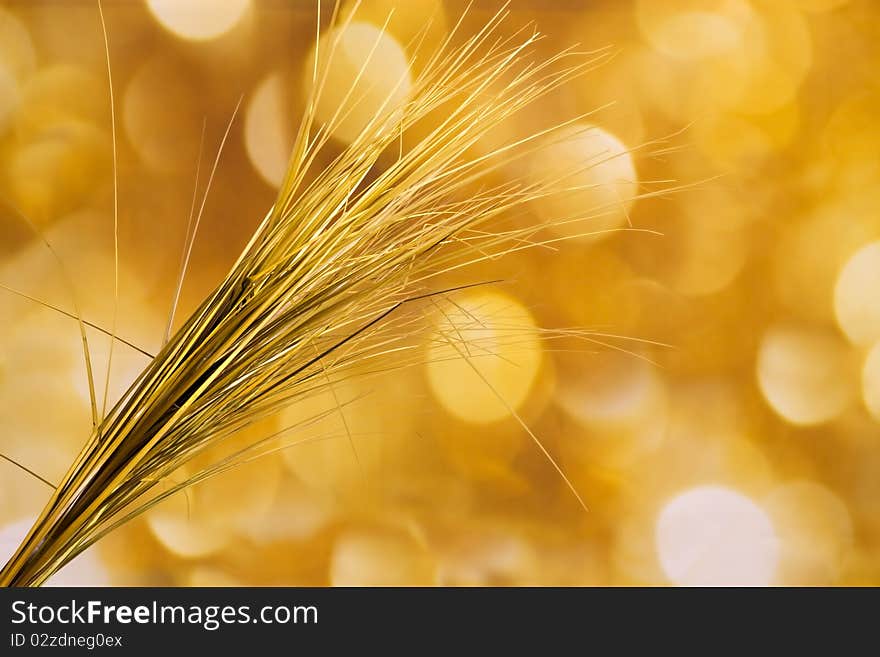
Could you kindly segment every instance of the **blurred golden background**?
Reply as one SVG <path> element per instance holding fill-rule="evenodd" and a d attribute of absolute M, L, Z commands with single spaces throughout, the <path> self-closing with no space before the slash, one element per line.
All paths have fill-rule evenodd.
<path fill-rule="evenodd" d="M 55 583 L 155 585 L 364 585 L 880 584 L 880 20 L 880 4 L 870 0 L 513 0 L 509 30 L 533 21 L 546 36 L 540 51 L 609 49 L 606 63 L 521 116 L 516 127 L 592 112 L 582 123 L 593 126 L 537 154 L 516 175 L 535 176 L 574 166 L 585 190 L 535 203 L 519 221 L 541 222 L 606 203 L 618 209 L 573 230 L 557 249 L 531 249 L 468 271 L 463 280 L 506 280 L 456 297 L 459 312 L 518 325 L 516 341 L 499 331 L 493 356 L 480 360 L 480 374 L 427 339 L 428 364 L 335 389 L 347 405 L 333 414 L 334 398 L 299 404 L 235 440 L 245 441 L 324 413 L 301 431 L 307 436 L 333 436 L 284 450 L 179 494 L 101 542 L 59 574 Z M 119 335 L 152 353 L 162 343 L 199 167 L 204 177 L 240 96 L 243 100 L 207 199 L 178 318 L 183 317 L 219 282 L 274 199 L 311 75 L 318 4 L 315 0 L 105 0 L 118 126 L 121 287 Z M 6 0 L 0 11 L 0 283 L 72 312 L 72 286 L 87 320 L 109 328 L 113 313 L 113 210 L 112 135 L 104 44 L 97 6 L 91 1 Z M 58 481 L 90 432 L 88 390 L 75 320 L 0 288 L 0 451 L 51 481 Z M 353 12 L 319 115 L 333 111 L 377 42 L 365 74 L 379 89 L 419 66 L 416 45 L 437 46 L 466 9 L 459 0 L 365 0 L 343 4 L 342 14 Z M 0 557 L 11 551 L 49 495 L 47 486 L 9 463 L 0 461 Z M 109 398 L 118 397 L 146 363 L 144 355 L 116 345 Z M 537 327 L 583 327 L 595 331 L 600 344 L 566 348 L 538 339 Z M 357 133 L 379 98 L 362 102 L 334 134 L 340 148 Z M 512 409 L 554 456 L 590 508 L 584 512 Z M 477 29 L 501 4 L 478 0 L 463 23 Z M 100 386 L 110 344 L 96 332 L 91 340 Z M 639 148 L 669 135 L 675 149 Z M 27 221 L 53 246 L 63 269 Z M 327 26 L 333 2 L 320 7 Z"/>

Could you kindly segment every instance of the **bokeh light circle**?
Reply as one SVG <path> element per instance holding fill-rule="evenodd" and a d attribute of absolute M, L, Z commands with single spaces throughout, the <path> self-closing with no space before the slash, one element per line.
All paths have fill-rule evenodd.
<path fill-rule="evenodd" d="M 776 487 L 764 501 L 772 519 L 780 540 L 780 566 L 776 583 L 787 585 L 831 585 L 836 583 L 854 539 L 852 522 L 847 507 L 839 497 L 825 486 L 808 480 L 796 480 Z"/>
<path fill-rule="evenodd" d="M 332 586 L 428 586 L 436 583 L 437 571 L 434 559 L 418 538 L 405 530 L 378 528 L 347 531 L 338 538 L 332 552 L 330 568 L 330 581 Z"/>
<path fill-rule="evenodd" d="M 181 38 L 200 41 L 213 39 L 231 30 L 243 17 L 251 5 L 251 0 L 146 0 L 147 7 L 159 23 L 166 29 Z"/>
<path fill-rule="evenodd" d="M 332 135 L 345 142 L 353 142 L 366 128 L 377 132 L 395 125 L 412 85 L 412 78 L 405 50 L 391 35 L 370 23 L 352 22 L 323 34 L 317 48 L 318 61 L 316 66 L 316 47 L 312 48 L 303 66 L 303 79 L 307 95 L 316 87 L 319 92 L 315 108 L 316 119 L 325 124 L 332 124 Z"/>
<path fill-rule="evenodd" d="M 258 85 L 252 95 L 246 110 L 244 129 L 245 147 L 250 161 L 263 180 L 275 188 L 280 186 L 288 167 L 294 137 L 293 132 L 295 127 L 286 103 L 288 95 L 285 91 L 285 76 L 277 71 L 263 79 Z"/>
<path fill-rule="evenodd" d="M 752 17 L 752 11 L 746 0 L 730 0 L 724 1 L 712 0 L 697 2 L 676 0 L 661 2 L 653 0 L 638 0 L 635 4 L 635 16 L 641 32 L 655 49 L 671 57 L 684 60 L 698 59 L 729 54 L 743 47 L 745 25 Z"/>
<path fill-rule="evenodd" d="M 880 340 L 869 351 L 864 363 L 862 373 L 862 394 L 865 405 L 874 419 L 880 422 Z"/>
<path fill-rule="evenodd" d="M 437 318 L 436 332 L 431 335 L 427 350 L 426 372 L 430 389 L 437 401 L 450 413 L 464 421 L 479 424 L 491 423 L 510 416 L 528 397 L 542 363 L 542 350 L 534 318 L 524 306 L 510 296 L 497 291 L 480 290 L 458 296 Z"/>
<path fill-rule="evenodd" d="M 772 582 L 777 565 L 779 553 L 778 539 L 769 517 L 754 501 L 737 491 L 721 486 L 700 486 L 681 493 L 666 503 L 656 521 L 655 534 L 656 550 L 665 575 L 676 584 L 694 586 L 752 585 L 766 585 Z"/>
<path fill-rule="evenodd" d="M 112 581 L 111 574 L 102 562 L 94 549 L 89 549 L 79 555 L 47 580 L 45 586 L 52 587 L 97 587 L 110 586 Z M 36 516 L 21 518 L 14 522 L 0 526 L 0 564 L 4 564 L 12 557 L 19 545 L 26 537 L 29 530 L 36 520 Z"/>
<path fill-rule="evenodd" d="M 533 155 L 529 164 L 529 177 L 535 184 L 548 186 L 548 193 L 534 200 L 532 206 L 541 219 L 545 221 L 553 232 L 572 237 L 582 236 L 586 239 L 598 239 L 627 223 L 629 210 L 638 191 L 636 169 L 630 150 L 616 136 L 599 127 L 585 124 L 578 124 L 555 132 L 546 145 Z"/>
<path fill-rule="evenodd" d="M 839 325 L 853 343 L 866 346 L 880 339 L 880 241 L 864 246 L 852 255 L 840 271 L 834 291 L 835 314 Z"/>
<path fill-rule="evenodd" d="M 799 425 L 819 424 L 835 417 L 843 411 L 855 396 L 851 355 L 844 342 L 832 334 L 805 328 L 774 326 L 764 334 L 759 349 L 757 363 L 757 379 L 763 396 L 776 413 L 788 422 Z"/>

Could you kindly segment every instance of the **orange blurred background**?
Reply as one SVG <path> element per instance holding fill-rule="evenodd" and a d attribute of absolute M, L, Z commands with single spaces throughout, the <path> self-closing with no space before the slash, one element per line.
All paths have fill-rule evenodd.
<path fill-rule="evenodd" d="M 303 429 L 306 436 L 340 436 L 292 447 L 179 494 L 101 542 L 54 578 L 57 583 L 156 585 L 572 585 L 690 584 L 880 585 L 880 85 L 880 4 L 865 0 L 513 0 L 508 31 L 533 21 L 544 35 L 539 57 L 572 46 L 609 53 L 606 63 L 526 112 L 509 131 L 589 112 L 582 131 L 536 155 L 516 175 L 581 168 L 580 181 L 597 187 L 531 204 L 523 221 L 537 223 L 611 201 L 615 210 L 571 231 L 558 249 L 531 249 L 467 271 L 467 280 L 506 279 L 457 298 L 460 310 L 517 324 L 519 338 L 496 334 L 491 356 L 479 361 L 482 377 L 425 338 L 429 364 L 342 386 L 337 394 L 353 402 Z M 172 298 L 201 155 L 202 182 L 239 98 L 243 98 L 208 197 L 178 317 L 190 310 L 218 283 L 273 202 L 311 77 L 318 4 L 311 0 L 105 0 L 118 126 L 121 273 L 119 334 L 152 353 L 160 345 Z M 96 3 L 7 0 L 0 11 L 0 283 L 72 312 L 71 282 L 87 320 L 109 327 L 113 312 L 113 196 L 111 123 L 104 44 Z M 0 451 L 53 482 L 59 480 L 90 431 L 88 393 L 76 321 L 0 288 Z M 456 0 L 367 0 L 342 5 L 352 16 L 331 74 L 334 89 L 351 85 L 371 47 L 380 44 L 366 74 L 377 84 L 419 72 L 418 48 L 437 47 L 467 6 Z M 10 551 L 49 496 L 46 485 L 0 461 L 0 548 Z M 335 402 L 317 398 L 249 430 L 242 442 L 320 414 Z M 136 351 L 116 346 L 110 380 L 111 402 L 147 363 Z M 537 327 L 582 327 L 596 332 L 597 345 L 558 345 L 537 339 Z M 344 147 L 371 111 L 367 101 L 335 133 L 335 148 Z M 583 510 L 512 409 L 556 459 L 590 509 Z M 479 0 L 463 24 L 476 30 L 501 4 Z M 94 333 L 94 362 L 106 363 L 109 344 Z M 63 270 L 17 209 L 46 237 L 65 265 Z M 668 137 L 671 149 L 642 147 Z M 321 7 L 326 27 L 333 3 Z"/>

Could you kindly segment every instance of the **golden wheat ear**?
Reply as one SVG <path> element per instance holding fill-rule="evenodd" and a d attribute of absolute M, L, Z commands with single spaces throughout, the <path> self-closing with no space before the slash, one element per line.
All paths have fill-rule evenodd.
<path fill-rule="evenodd" d="M 295 401 L 316 394 L 353 369 L 382 359 L 383 367 L 405 366 L 420 356 L 407 327 L 407 310 L 442 293 L 439 276 L 477 262 L 559 239 L 541 238 L 540 225 L 495 229 L 492 223 L 559 188 L 559 176 L 539 183 L 500 175 L 510 164 L 531 154 L 540 142 L 578 117 L 486 149 L 475 149 L 493 129 L 530 104 L 597 65 L 608 54 L 567 51 L 542 59 L 536 50 L 538 32 L 501 30 L 507 13 L 503 8 L 473 34 L 464 34 L 461 19 L 437 51 L 424 58 L 414 79 L 402 78 L 340 152 L 332 137 L 372 93 L 356 82 L 340 96 L 329 77 L 340 34 L 350 17 L 337 19 L 317 38 L 310 93 L 279 196 L 224 280 L 172 335 L 118 402 L 107 411 L 92 398 L 98 421 L 87 443 L 53 493 L 31 531 L 0 574 L 0 585 L 39 585 L 70 560 L 112 530 L 177 491 L 260 453 L 267 445 L 253 445 L 169 487 L 170 475 L 208 448 Z M 322 100 L 331 88 L 338 103 L 330 113 Z M 328 148 L 337 153 L 323 169 L 316 170 Z M 604 210 L 596 207 L 584 213 L 587 218 Z"/>

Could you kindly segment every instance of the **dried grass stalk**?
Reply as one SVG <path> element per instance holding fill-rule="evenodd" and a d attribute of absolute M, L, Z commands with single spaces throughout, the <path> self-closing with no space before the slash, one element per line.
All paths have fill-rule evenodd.
<path fill-rule="evenodd" d="M 359 136 L 320 172 L 313 171 L 343 113 L 322 126 L 315 121 L 315 104 L 323 85 L 323 71 L 315 67 L 312 93 L 299 128 L 288 171 L 276 201 L 224 280 L 170 338 L 125 394 L 102 418 L 98 412 L 94 431 L 18 550 L 0 574 L 0 585 L 38 585 L 103 536 L 184 487 L 277 448 L 273 442 L 259 442 L 172 486 L 169 476 L 203 450 L 298 399 L 317 393 L 349 369 L 386 361 L 400 367 L 421 357 L 411 337 L 406 308 L 441 292 L 432 283 L 440 273 L 533 245 L 539 226 L 493 230 L 492 223 L 528 201 L 552 192 L 553 182 L 512 181 L 496 174 L 501 166 L 530 152 L 551 128 L 485 153 L 473 148 L 493 127 L 543 96 L 595 66 L 604 54 L 567 51 L 543 60 L 536 54 L 537 32 L 502 35 L 503 9 L 470 38 L 461 36 L 461 20 L 438 51 L 425 59 L 404 107 L 377 113 Z M 432 116 L 433 126 L 416 143 L 403 145 L 413 127 Z M 331 59 L 336 42 L 320 39 Z"/>

